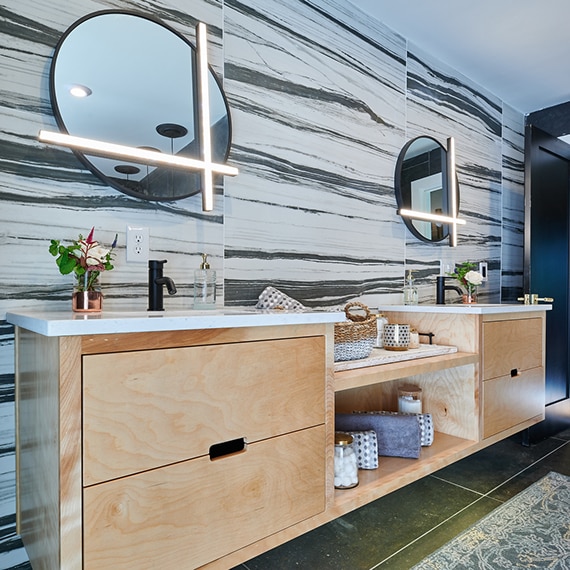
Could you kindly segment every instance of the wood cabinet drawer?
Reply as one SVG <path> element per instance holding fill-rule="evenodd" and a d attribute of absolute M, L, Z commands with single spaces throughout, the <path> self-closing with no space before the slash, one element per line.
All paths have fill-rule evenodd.
<path fill-rule="evenodd" d="M 323 423 L 325 414 L 325 340 L 323 336 L 311 337 L 83 356 L 83 462 L 84 486 L 208 454 L 211 445 L 243 437 L 249 443 Z"/>
<path fill-rule="evenodd" d="M 212 461 L 207 456 L 94 486 L 84 489 L 84 570 L 123 569 L 194 568 L 323 511 L 325 507 L 325 427 L 319 426 L 249 445 L 246 451 Z"/>
<path fill-rule="evenodd" d="M 545 404 L 544 387 L 544 369 L 541 367 L 522 372 L 519 376 L 511 377 L 510 375 L 492 379 L 483 383 L 483 437 L 486 438 L 512 427 L 524 421 L 544 413 Z"/>
<path fill-rule="evenodd" d="M 512 370 L 523 371 L 542 366 L 543 334 L 543 322 L 541 318 L 524 319 L 488 322 L 484 322 L 482 326 L 482 348 L 483 380 L 510 375 Z"/>

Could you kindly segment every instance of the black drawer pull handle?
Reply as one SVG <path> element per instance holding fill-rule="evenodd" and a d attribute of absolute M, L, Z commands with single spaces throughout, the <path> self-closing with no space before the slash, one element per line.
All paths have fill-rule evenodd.
<path fill-rule="evenodd" d="M 239 438 L 212 445 L 209 449 L 210 460 L 214 460 L 246 451 L 247 444 L 245 438 Z"/>
<path fill-rule="evenodd" d="M 518 369 L 514 368 L 516 369 L 512 369 L 510 375 L 511 373 L 511 377 L 513 378 L 520 375 Z"/>

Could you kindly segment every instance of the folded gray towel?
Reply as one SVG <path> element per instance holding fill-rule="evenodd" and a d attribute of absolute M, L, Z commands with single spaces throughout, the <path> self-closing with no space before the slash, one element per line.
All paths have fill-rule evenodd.
<path fill-rule="evenodd" d="M 411 415 L 352 413 L 340 413 L 335 415 L 335 431 L 351 431 L 374 430 L 377 436 L 378 446 L 378 454 L 384 456 L 391 456 L 409 458 L 419 458 L 421 447 L 421 440 L 420 425 L 416 416 Z"/>

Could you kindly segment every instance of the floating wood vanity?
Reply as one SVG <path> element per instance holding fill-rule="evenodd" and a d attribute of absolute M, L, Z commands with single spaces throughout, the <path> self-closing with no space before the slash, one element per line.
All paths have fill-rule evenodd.
<path fill-rule="evenodd" d="M 11 313 L 7 317 L 16 327 L 17 469 L 18 527 L 34 570 L 195 568 L 228 569 L 542 420 L 544 412 L 544 355 L 546 306 L 451 306 L 381 307 L 391 322 L 409 323 L 422 332 L 433 332 L 435 344 L 458 347 L 456 352 L 404 361 L 354 367 L 333 361 L 333 325 L 344 313 L 298 313 L 239 311 L 150 315 L 106 312 L 97 318 L 75 319 L 67 313 Z M 333 490 L 334 412 L 339 411 L 395 409 L 398 384 L 411 382 L 422 387 L 424 411 L 432 414 L 436 432 L 433 445 L 422 449 L 420 460 L 382 457 L 378 470 L 360 470 L 360 484 L 352 490 Z"/>

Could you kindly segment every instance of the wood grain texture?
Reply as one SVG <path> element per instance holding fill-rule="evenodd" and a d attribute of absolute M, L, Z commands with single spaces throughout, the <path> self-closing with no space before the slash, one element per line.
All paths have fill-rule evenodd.
<path fill-rule="evenodd" d="M 326 325 L 320 324 L 310 324 L 308 325 L 286 325 L 262 327 L 250 327 L 223 329 L 208 329 L 155 332 L 90 335 L 82 336 L 82 354 L 93 354 L 157 349 L 241 342 L 295 337 L 325 335 Z"/>
<path fill-rule="evenodd" d="M 431 313 L 401 313 L 395 311 L 385 313 L 391 323 L 409 324 L 422 333 L 434 333 L 433 343 L 449 346 L 456 346 L 459 352 L 479 353 L 479 335 L 474 332 L 478 330 L 479 320 L 479 315 Z"/>
<path fill-rule="evenodd" d="M 194 568 L 325 510 L 325 474 L 324 425 L 249 445 L 245 452 L 214 461 L 204 457 L 85 489 L 85 570 L 140 570 L 162 568 Z"/>
<path fill-rule="evenodd" d="M 34 569 L 57 570 L 60 566 L 59 433 L 59 339 L 45 337 L 17 328 L 18 344 L 18 375 L 16 381 L 18 385 L 18 424 L 19 428 L 18 447 L 18 479 L 19 499 L 18 506 L 21 536 Z"/>
<path fill-rule="evenodd" d="M 84 356 L 84 400 L 83 404 L 84 484 L 87 485 L 207 454 L 211 445 L 243 437 L 250 443 L 325 422 L 325 338 L 320 336 L 297 339 L 288 339 L 98 355 Z"/>
<path fill-rule="evenodd" d="M 488 380 L 483 383 L 483 437 L 489 437 L 538 415 L 544 417 L 545 403 L 545 393 L 544 370 L 541 366 L 522 372 L 513 378 L 509 375 Z"/>
<path fill-rule="evenodd" d="M 543 319 L 539 317 L 525 319 L 491 322 L 484 322 L 482 326 L 483 349 L 482 354 L 482 380 L 508 375 L 514 370 L 523 371 L 542 366 L 543 354 Z"/>

